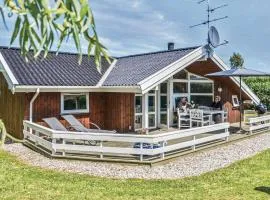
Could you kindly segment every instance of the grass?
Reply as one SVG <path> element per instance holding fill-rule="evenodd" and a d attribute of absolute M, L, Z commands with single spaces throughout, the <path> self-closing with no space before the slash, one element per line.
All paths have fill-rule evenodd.
<path fill-rule="evenodd" d="M 249 200 L 260 199 L 258 200 L 270 199 L 270 149 L 249 159 L 241 161 L 232 165 L 227 168 L 208 173 L 197 177 L 188 178 L 176 180 L 142 180 L 134 179 L 124 180 L 100 178 L 83 175 L 63 173 L 28 166 L 6 152 L 0 151 L 0 200 L 9 199 L 15 200 L 18 199 L 46 199 L 66 199 L 70 200 L 74 199 L 100 199 L 104 200 L 109 199 L 179 199 L 221 199 L 236 200 L 240 199 Z"/>

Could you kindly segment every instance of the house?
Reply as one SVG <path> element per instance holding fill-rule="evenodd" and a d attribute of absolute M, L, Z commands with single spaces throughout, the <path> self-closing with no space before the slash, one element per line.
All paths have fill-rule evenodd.
<path fill-rule="evenodd" d="M 229 68 L 218 55 L 209 51 L 208 46 L 199 46 L 154 52 L 115 58 L 111 64 L 103 60 L 101 73 L 97 72 L 93 57 L 83 56 L 82 62 L 79 66 L 77 55 L 70 53 L 60 53 L 56 56 L 52 51 L 46 59 L 31 60 L 27 63 L 20 54 L 20 49 L 0 47 L 0 116 L 5 122 L 8 132 L 18 138 L 23 138 L 23 120 L 41 123 L 43 118 L 50 117 L 57 117 L 65 123 L 61 116 L 70 113 L 80 120 L 87 127 L 90 121 L 99 125 L 102 129 L 115 130 L 120 133 L 133 132 L 142 129 L 150 130 L 165 126 L 170 127 L 176 123 L 176 105 L 181 97 L 185 97 L 200 105 L 210 105 L 215 95 L 220 95 L 225 106 L 228 110 L 228 121 L 232 123 L 239 121 L 239 108 L 233 106 L 232 95 L 239 95 L 239 79 L 234 77 L 226 78 L 206 78 L 206 74 L 227 69 Z M 243 99 L 252 101 L 257 104 L 261 101 L 244 83 L 242 91 Z"/>

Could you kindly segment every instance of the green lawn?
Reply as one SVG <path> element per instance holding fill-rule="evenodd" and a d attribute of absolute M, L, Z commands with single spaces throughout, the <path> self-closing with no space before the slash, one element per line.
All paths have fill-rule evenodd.
<path fill-rule="evenodd" d="M 74 199 L 78 200 L 85 199 L 99 199 L 103 200 L 108 199 L 178 199 L 226 199 L 230 200 L 237 199 L 257 199 L 261 200 L 266 199 L 270 199 L 270 149 L 252 158 L 236 163 L 225 169 L 223 169 L 197 177 L 174 180 L 151 180 L 153 181 L 131 179 L 127 180 L 108 179 L 91 177 L 84 175 L 62 173 L 30 167 L 22 163 L 12 156 L 4 152 L 0 151 L 0 199 L 24 199 L 67 199 L 69 200 Z M 263 191 L 254 190 L 257 187 L 261 187 Z"/>

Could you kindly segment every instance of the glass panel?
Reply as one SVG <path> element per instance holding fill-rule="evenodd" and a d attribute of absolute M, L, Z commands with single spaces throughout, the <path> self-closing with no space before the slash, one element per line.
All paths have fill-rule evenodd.
<path fill-rule="evenodd" d="M 160 111 L 167 111 L 167 96 L 160 96 Z"/>
<path fill-rule="evenodd" d="M 213 100 L 213 96 L 203 96 L 195 95 L 191 95 L 191 101 L 193 101 L 196 105 L 205 106 L 211 106 Z"/>
<path fill-rule="evenodd" d="M 154 94 L 155 92 L 155 90 L 151 90 L 147 93 Z"/>
<path fill-rule="evenodd" d="M 86 95 L 81 95 L 83 96 L 79 96 L 77 97 L 78 107 L 79 111 L 81 109 L 87 109 L 87 107 L 86 103 L 87 105 L 86 100 Z"/>
<path fill-rule="evenodd" d="M 191 86 L 191 93 L 212 93 L 213 91 L 213 86 L 212 88 L 213 84 L 211 83 L 191 83 L 190 86 L 191 84 L 190 88 Z"/>
<path fill-rule="evenodd" d="M 148 96 L 148 112 L 155 112 L 155 96 Z"/>
<path fill-rule="evenodd" d="M 186 71 L 181 71 L 179 72 L 172 77 L 175 79 L 187 79 L 187 75 L 188 75 Z"/>
<path fill-rule="evenodd" d="M 165 94 L 167 94 L 167 83 L 161 83 L 160 86 L 160 93 Z"/>
<path fill-rule="evenodd" d="M 142 113 L 142 96 L 136 96 L 135 99 L 135 112 L 138 113 Z"/>
<path fill-rule="evenodd" d="M 178 82 L 174 82 L 173 85 L 173 92 L 176 93 L 188 93 L 188 84 L 186 83 Z"/>
<path fill-rule="evenodd" d="M 165 124 L 166 126 L 167 122 L 167 114 L 161 114 L 160 117 L 160 122 L 161 124 Z"/>
<path fill-rule="evenodd" d="M 64 95 L 64 110 L 82 110 L 87 109 L 86 95 L 77 95 L 79 96 L 73 95 Z"/>
<path fill-rule="evenodd" d="M 135 116 L 135 129 L 141 129 L 142 127 L 142 116 Z"/>
<path fill-rule="evenodd" d="M 155 127 L 155 114 L 149 114 L 149 120 L 148 118 L 149 123 L 149 127 Z"/>
<path fill-rule="evenodd" d="M 201 76 L 195 75 L 190 75 L 190 80 L 210 80 L 206 78 Z"/>

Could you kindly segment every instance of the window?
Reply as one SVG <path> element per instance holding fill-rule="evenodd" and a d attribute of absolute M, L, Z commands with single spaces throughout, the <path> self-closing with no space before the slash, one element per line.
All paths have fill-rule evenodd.
<path fill-rule="evenodd" d="M 213 93 L 213 83 L 197 83 L 193 82 L 190 84 L 191 92 L 192 93 Z"/>
<path fill-rule="evenodd" d="M 175 79 L 187 79 L 188 77 L 188 73 L 187 72 L 183 70 L 184 71 L 181 71 L 177 73 L 172 77 Z"/>
<path fill-rule="evenodd" d="M 196 105 L 207 106 L 211 106 L 211 104 L 213 101 L 213 95 L 206 96 L 202 95 L 191 95 L 191 101 L 193 101 Z"/>
<path fill-rule="evenodd" d="M 135 130 L 143 129 L 142 128 L 142 115 L 143 117 L 142 108 L 142 95 L 140 94 L 136 94 L 135 97 L 135 123 L 134 127 L 135 125 Z"/>
<path fill-rule="evenodd" d="M 79 93 L 73 93 L 69 94 L 68 93 L 64 94 L 61 94 L 61 113 L 88 113 L 89 111 L 89 94 L 87 93 L 83 93 L 77 94 Z"/>
<path fill-rule="evenodd" d="M 174 82 L 173 85 L 173 92 L 176 93 L 188 93 L 188 83 L 182 82 Z"/>

